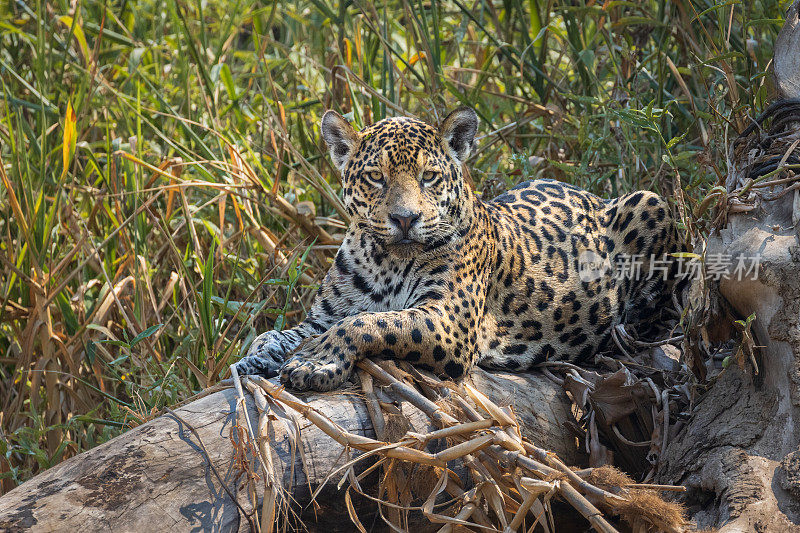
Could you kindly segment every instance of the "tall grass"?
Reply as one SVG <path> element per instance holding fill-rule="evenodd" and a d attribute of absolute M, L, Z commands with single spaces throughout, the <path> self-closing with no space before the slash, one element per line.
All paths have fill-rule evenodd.
<path fill-rule="evenodd" d="M 0 462 L 1 494 L 43 469 L 106 440 L 219 379 L 257 332 L 300 320 L 346 226 L 336 177 L 319 138 L 318 119 L 326 108 L 338 109 L 359 127 L 388 116 L 410 114 L 436 123 L 454 105 L 472 105 L 482 119 L 478 150 L 470 162 L 476 187 L 487 196 L 528 177 L 547 176 L 573 182 L 607 196 L 642 187 L 675 196 L 681 190 L 690 209 L 725 175 L 725 142 L 771 94 L 765 74 L 786 1 L 719 2 L 709 0 L 572 2 L 565 0 L 387 0 L 383 2 L 267 1 L 39 0 L 0 5 L 0 106 Z"/>

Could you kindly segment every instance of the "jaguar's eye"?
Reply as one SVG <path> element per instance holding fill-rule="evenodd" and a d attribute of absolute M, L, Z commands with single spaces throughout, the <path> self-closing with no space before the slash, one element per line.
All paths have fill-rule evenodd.
<path fill-rule="evenodd" d="M 440 173 L 437 171 L 424 171 L 422 177 L 421 181 L 423 186 L 430 186 L 439 179 Z"/>
<path fill-rule="evenodd" d="M 383 187 L 385 180 L 382 172 L 376 170 L 374 171 L 367 171 L 363 174 L 369 182 L 376 186 Z"/>

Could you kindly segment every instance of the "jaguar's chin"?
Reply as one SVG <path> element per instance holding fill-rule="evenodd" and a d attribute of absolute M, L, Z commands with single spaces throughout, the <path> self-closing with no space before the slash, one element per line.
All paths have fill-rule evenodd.
<path fill-rule="evenodd" d="M 409 257 L 418 254 L 423 251 L 425 244 L 418 241 L 409 239 L 403 239 L 392 242 L 386 244 L 386 250 L 391 254 L 400 257 Z"/>
<path fill-rule="evenodd" d="M 422 245 L 426 243 L 422 239 L 410 237 L 397 237 L 388 240 L 386 245 L 406 245 L 417 244 Z"/>

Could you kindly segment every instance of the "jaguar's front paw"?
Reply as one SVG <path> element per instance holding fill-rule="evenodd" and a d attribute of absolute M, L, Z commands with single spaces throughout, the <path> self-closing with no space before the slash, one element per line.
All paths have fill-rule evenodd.
<path fill-rule="evenodd" d="M 303 349 L 288 361 L 280 370 L 280 382 L 293 389 L 300 390 L 330 391 L 340 387 L 349 377 L 353 368 L 353 362 L 348 358 L 343 358 L 338 355 L 331 354 L 328 356 Z"/>
<path fill-rule="evenodd" d="M 276 376 L 284 362 L 284 351 L 280 342 L 280 332 L 274 331 L 269 331 L 260 335 L 254 340 L 249 349 L 247 355 L 235 364 L 237 370 L 240 375 L 260 375 L 268 378 Z"/>

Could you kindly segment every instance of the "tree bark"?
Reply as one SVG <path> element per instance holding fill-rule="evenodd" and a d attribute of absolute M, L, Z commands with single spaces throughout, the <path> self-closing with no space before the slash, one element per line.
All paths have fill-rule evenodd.
<path fill-rule="evenodd" d="M 246 530 L 250 527 L 229 495 L 233 495 L 248 513 L 252 509 L 244 484 L 238 480 L 234 449 L 230 439 L 236 395 L 232 388 L 211 394 L 176 410 L 177 418 L 169 413 L 137 427 L 93 449 L 72 458 L 40 474 L 0 498 L 0 530 L 74 531 L 223 530 Z M 312 530 L 352 531 L 341 492 L 336 489 L 337 478 L 330 481 L 317 499 L 322 508 L 315 513 L 308 505 L 311 491 L 336 467 L 354 456 L 298 414 L 304 461 L 292 451 L 292 432 L 277 422 L 270 442 L 276 473 L 295 501 L 293 509 Z M 477 368 L 471 377 L 476 387 L 500 405 L 512 405 L 527 437 L 540 446 L 555 452 L 571 465 L 581 461 L 574 435 L 563 425 L 570 415 L 570 404 L 561 388 L 540 374 L 488 373 Z M 304 399 L 351 433 L 375 437 L 371 421 L 361 395 L 344 392 L 304 395 Z M 407 403 L 399 405 L 413 431 L 428 432 L 429 418 Z M 252 397 L 246 393 L 248 411 L 253 421 L 258 419 Z M 359 503 L 366 514 L 370 512 L 368 502 Z M 187 425 L 193 426 L 203 443 L 197 437 Z M 215 474 L 214 469 L 224 481 L 224 487 Z"/>

